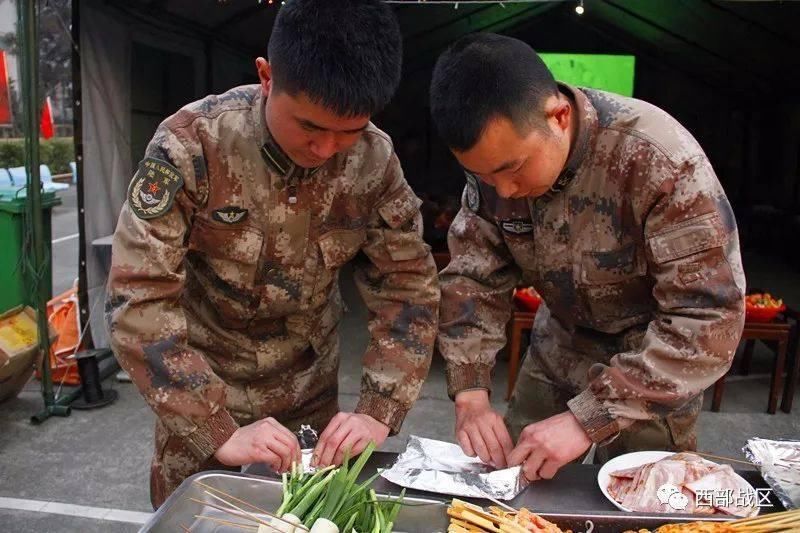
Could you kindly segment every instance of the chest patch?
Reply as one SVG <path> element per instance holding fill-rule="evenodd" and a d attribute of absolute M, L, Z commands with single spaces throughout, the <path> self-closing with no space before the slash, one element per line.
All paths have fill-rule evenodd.
<path fill-rule="evenodd" d="M 532 233 L 533 229 L 533 225 L 530 220 L 520 219 L 512 219 L 510 220 L 503 220 L 500 224 L 503 231 L 516 235 L 520 235 Z"/>
<path fill-rule="evenodd" d="M 215 210 L 211 213 L 213 219 L 226 224 L 234 224 L 240 222 L 246 218 L 248 214 L 248 210 L 237 206 L 227 206 L 227 207 Z"/>

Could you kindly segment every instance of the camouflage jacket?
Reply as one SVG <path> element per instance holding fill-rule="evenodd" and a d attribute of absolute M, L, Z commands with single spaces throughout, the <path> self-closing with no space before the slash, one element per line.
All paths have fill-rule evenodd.
<path fill-rule="evenodd" d="M 448 362 L 448 383 L 451 396 L 461 390 L 491 386 L 489 375 L 496 354 L 506 342 L 505 328 L 511 313 L 511 293 L 517 284 L 533 285 L 545 301 L 535 320 L 531 353 L 541 358 L 549 378 L 565 389 L 579 392 L 568 405 L 595 442 L 603 442 L 637 419 L 648 419 L 677 409 L 715 382 L 729 367 L 744 324 L 744 280 L 734 214 L 704 152 L 692 136 L 667 113 L 645 102 L 595 90 L 580 90 L 562 85 L 560 90 L 574 97 L 578 114 L 578 133 L 564 170 L 549 193 L 536 199 L 503 199 L 489 186 L 469 180 L 448 238 L 452 261 L 441 274 L 442 294 L 439 349 Z M 573 356 L 548 359 L 548 353 L 560 352 Z"/>
<path fill-rule="evenodd" d="M 438 322 L 439 289 L 435 265 L 428 246 L 423 242 L 419 201 L 406 182 L 389 137 L 371 124 L 354 146 L 313 170 L 297 168 L 272 140 L 267 129 L 260 86 L 245 86 L 189 104 L 160 125 L 131 184 L 114 236 L 106 311 L 114 353 L 163 423 L 202 458 L 210 456 L 238 427 L 229 408 L 249 405 L 256 419 L 300 409 L 316 382 L 335 382 L 338 363 L 337 325 L 343 308 L 338 286 L 338 269 L 355 258 L 356 283 L 370 311 L 371 342 L 365 355 L 361 397 L 357 409 L 398 430 L 428 371 Z"/>

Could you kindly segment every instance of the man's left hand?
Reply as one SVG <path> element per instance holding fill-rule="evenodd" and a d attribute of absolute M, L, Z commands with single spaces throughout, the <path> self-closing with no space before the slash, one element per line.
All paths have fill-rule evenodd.
<path fill-rule="evenodd" d="M 349 450 L 349 457 L 353 457 L 359 454 L 366 448 L 370 441 L 374 441 L 377 447 L 385 441 L 389 433 L 389 427 L 366 414 L 339 412 L 331 421 L 321 435 L 313 455 L 312 466 L 323 467 L 330 465 L 338 465 L 342 463 L 345 452 Z"/>
<path fill-rule="evenodd" d="M 563 466 L 579 457 L 588 450 L 592 443 L 588 435 L 572 412 L 567 411 L 527 426 L 522 431 L 516 446 L 509 455 L 509 466 L 522 465 L 523 474 L 528 481 L 535 481 L 541 479 L 552 479 L 558 470 Z"/>

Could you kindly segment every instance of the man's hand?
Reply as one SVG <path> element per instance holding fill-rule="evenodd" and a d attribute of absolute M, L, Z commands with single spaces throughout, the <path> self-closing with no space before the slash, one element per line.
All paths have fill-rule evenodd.
<path fill-rule="evenodd" d="M 264 463 L 277 472 L 284 472 L 288 470 L 293 462 L 301 463 L 301 456 L 299 444 L 295 435 L 274 419 L 270 417 L 239 428 L 215 453 L 215 458 L 226 466 L 239 466 L 252 463 Z"/>
<path fill-rule="evenodd" d="M 322 467 L 342 464 L 345 452 L 349 450 L 349 457 L 353 457 L 359 454 L 366 448 L 370 441 L 374 441 L 377 447 L 385 441 L 389 433 L 389 427 L 366 414 L 339 412 L 331 421 L 320 436 L 319 441 L 314 451 L 312 462 L 313 466 Z"/>
<path fill-rule="evenodd" d="M 526 426 L 523 430 L 516 446 L 509 456 L 509 466 L 523 465 L 523 473 L 528 481 L 535 481 L 541 479 L 552 479 L 556 473 L 561 467 L 582 455 L 593 443 L 575 416 L 569 410 L 536 423 Z"/>
<path fill-rule="evenodd" d="M 501 416 L 493 410 L 489 401 L 488 390 L 467 390 L 457 394 L 455 399 L 456 417 L 456 437 L 465 454 L 472 457 L 476 455 L 485 463 L 497 468 L 505 468 L 507 464 L 507 458 L 513 446 L 511 438 Z"/>

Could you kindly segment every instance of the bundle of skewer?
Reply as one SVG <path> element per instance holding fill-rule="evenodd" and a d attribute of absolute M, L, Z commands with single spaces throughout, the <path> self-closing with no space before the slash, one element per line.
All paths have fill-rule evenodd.
<path fill-rule="evenodd" d="M 655 530 L 655 533 L 784 533 L 800 531 L 800 510 L 794 510 L 775 513 L 757 517 L 741 519 L 728 522 L 695 522 L 665 525 Z M 650 533 L 646 529 L 634 533 Z"/>
<path fill-rule="evenodd" d="M 203 488 L 203 492 L 213 501 L 206 501 L 195 498 L 188 498 L 190 501 L 215 510 L 221 512 L 224 518 L 199 514 L 195 515 L 196 520 L 214 522 L 215 524 L 257 533 L 266 533 L 292 531 L 309 532 L 308 528 L 283 519 L 265 510 L 216 488 L 198 481 L 194 482 Z M 181 525 L 185 532 L 192 532 L 191 528 L 185 525 Z"/>
<path fill-rule="evenodd" d="M 768 514 L 763 516 L 739 520 L 730 523 L 736 533 L 766 533 L 795 532 L 800 531 L 800 509 L 796 510 Z"/>

